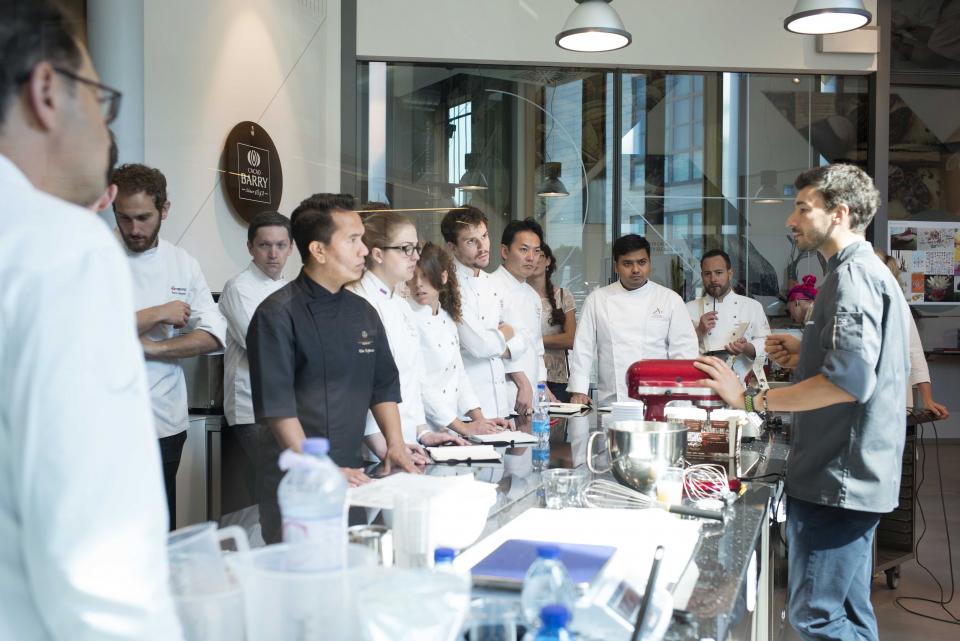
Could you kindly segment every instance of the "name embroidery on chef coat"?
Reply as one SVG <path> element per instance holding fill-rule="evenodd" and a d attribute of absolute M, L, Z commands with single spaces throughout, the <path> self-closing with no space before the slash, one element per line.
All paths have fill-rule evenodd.
<path fill-rule="evenodd" d="M 367 330 L 361 330 L 361 338 L 357 341 L 358 345 L 358 354 L 370 354 L 375 353 L 375 348 L 372 347 L 373 341 L 369 339 Z"/>
<path fill-rule="evenodd" d="M 170 290 L 172 295 L 177 296 L 186 296 L 188 291 L 187 288 L 183 287 L 171 286 Z"/>

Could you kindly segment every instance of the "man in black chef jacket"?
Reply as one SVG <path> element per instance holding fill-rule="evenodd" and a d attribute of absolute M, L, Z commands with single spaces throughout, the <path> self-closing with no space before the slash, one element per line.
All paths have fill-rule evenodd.
<path fill-rule="evenodd" d="M 360 450 L 367 411 L 373 414 L 387 442 L 386 467 L 396 466 L 407 472 L 418 472 L 403 440 L 397 403 L 401 401 L 399 377 L 379 315 L 367 301 L 342 287 L 362 276 L 367 249 L 362 242 L 364 228 L 351 195 L 339 194 L 317 194 L 303 201 L 291 214 L 292 234 L 304 265 L 297 279 L 267 297 L 255 312 L 248 329 L 247 340 L 254 410 L 257 421 L 270 427 L 261 440 L 262 499 L 260 513 L 263 538 L 268 544 L 281 539 L 277 490 L 282 474 L 277 464 L 280 451 L 289 448 L 299 451 L 304 437 L 324 437 L 330 440 L 330 457 L 340 467 L 352 486 L 369 481 L 362 470 Z"/>

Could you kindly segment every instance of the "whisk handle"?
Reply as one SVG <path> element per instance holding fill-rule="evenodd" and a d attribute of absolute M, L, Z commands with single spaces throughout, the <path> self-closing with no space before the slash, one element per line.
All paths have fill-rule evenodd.
<path fill-rule="evenodd" d="M 725 511 L 720 511 L 703 509 L 690 506 L 680 505 L 671 505 L 661 504 L 666 510 L 672 513 L 687 516 L 714 520 L 725 523 Z"/>

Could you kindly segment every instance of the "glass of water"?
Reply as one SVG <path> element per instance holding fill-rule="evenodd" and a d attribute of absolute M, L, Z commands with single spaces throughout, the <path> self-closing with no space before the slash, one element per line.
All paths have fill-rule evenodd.
<path fill-rule="evenodd" d="M 541 477 L 544 491 L 545 504 L 548 509 L 560 509 L 568 507 L 580 507 L 580 491 L 584 477 L 583 471 L 579 469 L 562 469 L 556 468 L 545 470 L 541 473 Z"/>

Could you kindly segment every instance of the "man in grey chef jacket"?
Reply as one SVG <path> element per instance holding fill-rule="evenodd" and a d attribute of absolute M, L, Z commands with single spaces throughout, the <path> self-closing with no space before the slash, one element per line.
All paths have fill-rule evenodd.
<path fill-rule="evenodd" d="M 879 193 L 866 173 L 853 165 L 835 164 L 809 170 L 797 177 L 795 208 L 786 223 L 802 251 L 818 250 L 828 261 L 827 272 L 802 338 L 773 333 L 766 341 L 767 354 L 782 366 L 795 368 L 794 385 L 757 394 L 744 393 L 730 367 L 715 357 L 700 357 L 698 366 L 712 378 L 703 382 L 714 389 L 733 407 L 794 412 L 791 448 L 786 475 L 789 608 L 790 622 L 803 639 L 878 639 L 876 619 L 870 601 L 873 538 L 880 516 L 898 506 L 900 473 L 904 442 L 905 389 L 909 368 L 908 311 L 900 286 L 863 236 L 880 203 Z"/>
<path fill-rule="evenodd" d="M 260 443 L 261 493 L 260 520 L 264 539 L 268 544 L 281 539 L 281 521 L 276 492 L 282 475 L 277 463 L 280 452 L 287 447 L 299 452 L 304 437 L 324 437 L 330 440 L 330 457 L 341 469 L 352 486 L 369 481 L 363 471 L 360 451 L 368 408 L 373 414 L 388 444 L 384 467 L 418 472 L 403 440 L 397 403 L 401 401 L 399 378 L 382 323 L 372 305 L 343 286 L 362 277 L 367 249 L 361 240 L 365 230 L 351 195 L 339 194 L 317 194 L 303 201 L 291 214 L 293 238 L 305 266 L 295 280 L 268 296 L 255 312 L 246 335 L 254 411 L 258 423 L 269 426 Z"/>
<path fill-rule="evenodd" d="M 88 208 L 105 193 L 109 143 L 106 125 L 117 114 L 120 93 L 102 84 L 83 45 L 82 23 L 49 0 L 0 0 L 0 292 L 0 538 L 0 640 L 45 641 L 89 640 L 176 641 L 182 637 L 168 586 L 166 545 L 167 519 L 143 359 L 133 321 L 134 298 L 124 255 L 107 229 Z"/>

